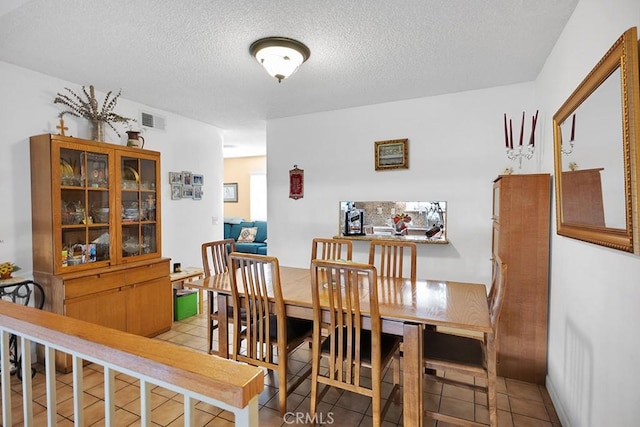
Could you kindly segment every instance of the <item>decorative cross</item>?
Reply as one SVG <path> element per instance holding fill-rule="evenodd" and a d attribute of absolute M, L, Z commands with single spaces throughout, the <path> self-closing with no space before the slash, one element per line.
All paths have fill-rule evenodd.
<path fill-rule="evenodd" d="M 65 130 L 69 130 L 67 129 L 69 128 L 64 126 L 64 122 L 63 118 L 60 118 L 60 124 L 55 128 L 60 129 L 60 134 L 61 136 L 65 136 Z"/>

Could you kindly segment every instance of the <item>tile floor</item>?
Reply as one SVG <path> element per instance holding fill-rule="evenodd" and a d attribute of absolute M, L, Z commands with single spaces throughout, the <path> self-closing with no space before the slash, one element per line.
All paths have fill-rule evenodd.
<path fill-rule="evenodd" d="M 498 387 L 499 427 L 537 427 L 561 425 L 544 386 L 500 378 Z M 454 387 L 425 383 L 425 408 L 484 422 L 488 421 L 485 395 Z M 331 389 L 324 397 L 319 409 L 323 414 L 326 425 L 347 426 L 371 426 L 370 399 L 350 393 Z M 139 385 L 135 379 L 122 374 L 116 377 L 116 425 L 121 426 L 140 426 L 139 409 Z M 103 379 L 101 368 L 94 365 L 87 365 L 85 369 L 84 386 L 85 426 L 104 426 Z M 204 351 L 206 347 L 206 319 L 202 314 L 176 322 L 171 330 L 157 337 L 158 339 Z M 157 386 L 152 391 L 152 421 L 154 426 L 182 426 L 182 397 Z M 264 391 L 259 398 L 260 410 L 260 426 L 287 426 L 296 424 L 294 414 L 284 420 L 279 416 L 277 393 L 274 377 L 266 372 Z M 72 378 L 71 374 L 57 376 L 58 426 L 73 426 Z M 234 426 L 232 413 L 198 402 L 195 426 Z M 46 397 L 44 393 L 44 376 L 38 373 L 34 379 L 34 407 L 35 425 L 46 425 Z M 288 411 L 295 413 L 305 413 L 309 406 L 310 382 L 308 378 L 288 399 Z M 304 371 L 310 361 L 310 349 L 304 345 L 291 356 L 290 368 L 292 376 Z M 393 402 L 385 418 L 384 426 L 402 426 L 402 402 Z M 14 418 L 19 418 L 21 409 L 21 383 L 12 375 L 12 402 Z M 391 385 L 391 371 L 383 380 Z M 436 426 L 433 421 L 425 421 L 425 426 Z M 438 426 L 443 427 L 449 425 L 441 422 Z M 16 419 L 17 425 L 22 425 L 21 420 Z"/>

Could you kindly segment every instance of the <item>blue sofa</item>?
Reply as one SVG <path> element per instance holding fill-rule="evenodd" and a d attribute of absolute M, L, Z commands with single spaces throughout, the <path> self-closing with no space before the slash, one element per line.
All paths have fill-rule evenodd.
<path fill-rule="evenodd" d="M 236 242 L 236 251 L 240 252 L 264 255 L 267 255 L 267 221 L 259 221 L 247 222 L 243 221 L 238 223 L 224 223 L 224 239 L 233 238 Z M 251 228 L 253 227 L 257 227 L 257 231 L 254 242 L 249 243 L 237 241 L 240 234 L 243 228 Z"/>

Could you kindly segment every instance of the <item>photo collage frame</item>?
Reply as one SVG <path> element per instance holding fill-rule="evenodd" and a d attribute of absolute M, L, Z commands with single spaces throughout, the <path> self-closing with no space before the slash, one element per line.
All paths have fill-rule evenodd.
<path fill-rule="evenodd" d="M 180 172 L 169 172 L 169 181 L 171 188 L 171 199 L 174 200 L 188 199 L 197 200 L 202 200 L 204 181 L 204 175 L 200 174 L 195 174 L 189 171 L 184 171 Z"/>

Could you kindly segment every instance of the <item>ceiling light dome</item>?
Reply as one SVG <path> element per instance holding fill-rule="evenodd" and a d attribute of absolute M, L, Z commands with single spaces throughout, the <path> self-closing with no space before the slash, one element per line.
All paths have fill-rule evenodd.
<path fill-rule="evenodd" d="M 280 82 L 295 72 L 301 64 L 309 58 L 310 54 L 309 48 L 302 43 L 293 39 L 282 37 L 268 37 L 256 41 L 251 44 L 250 49 L 251 54 L 262 64 L 270 75 L 274 77 Z"/>

